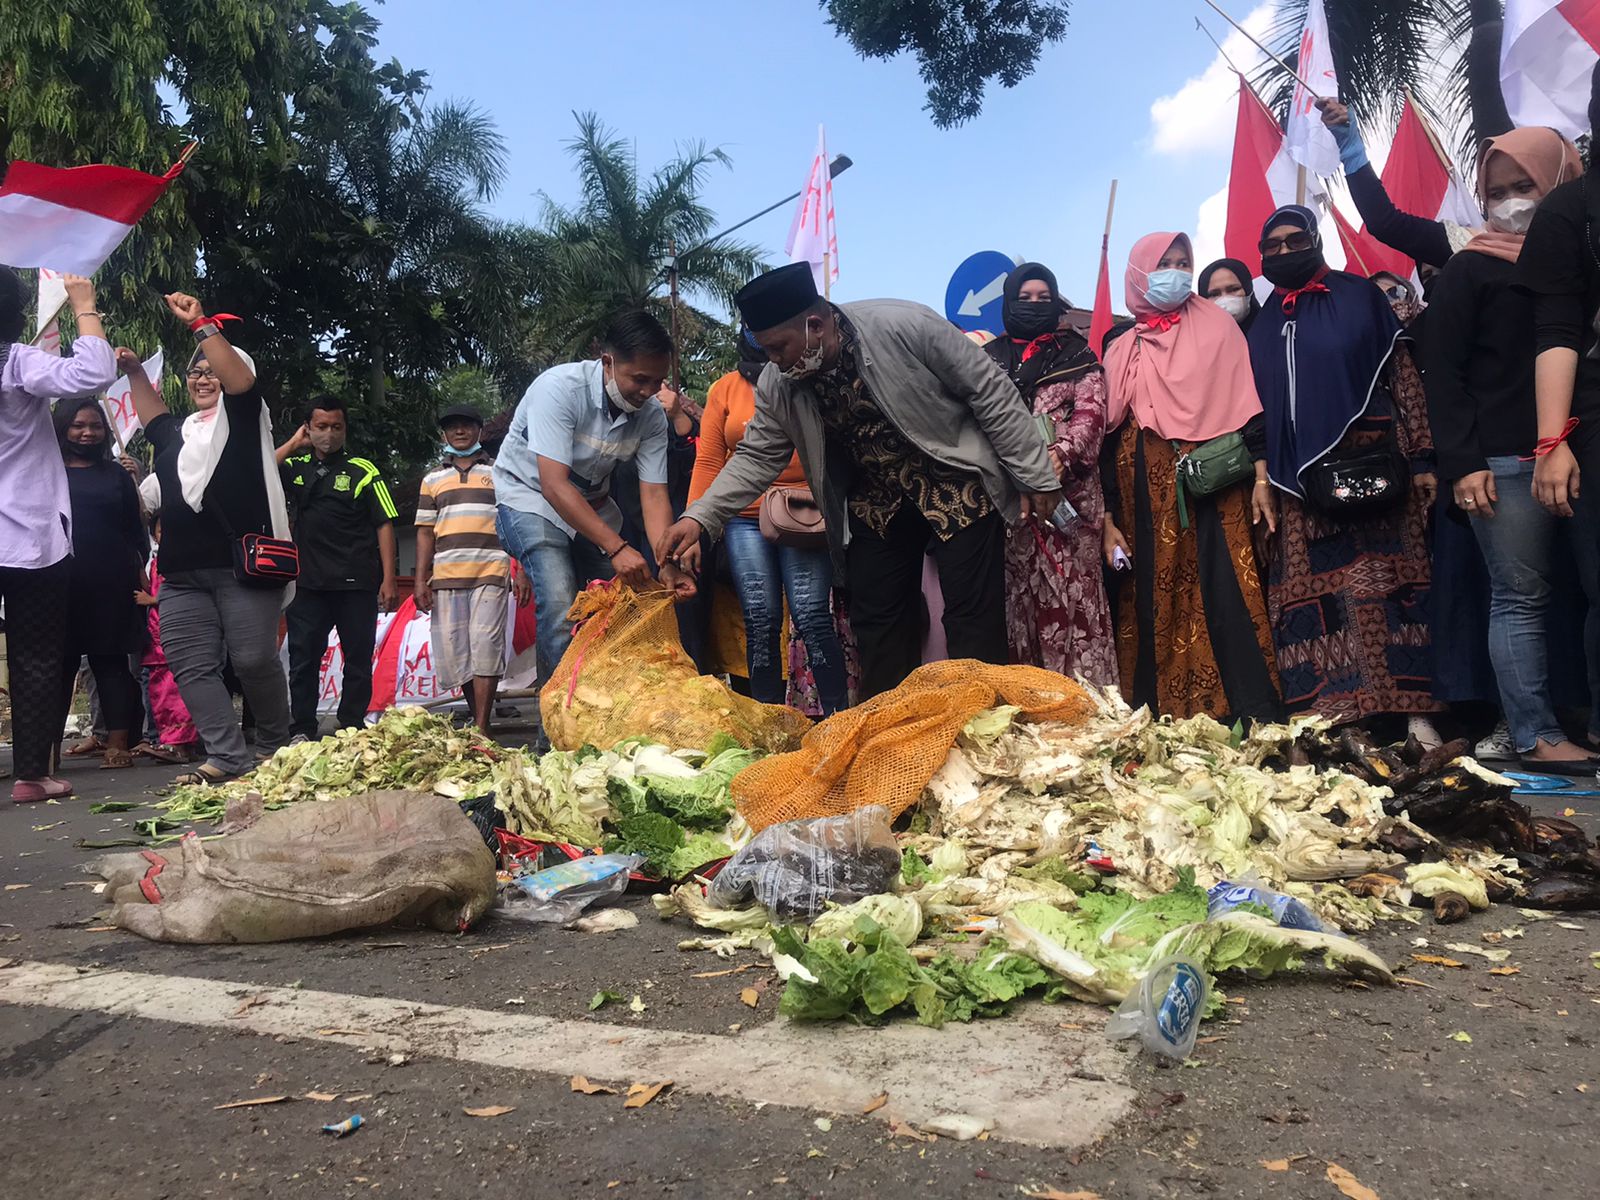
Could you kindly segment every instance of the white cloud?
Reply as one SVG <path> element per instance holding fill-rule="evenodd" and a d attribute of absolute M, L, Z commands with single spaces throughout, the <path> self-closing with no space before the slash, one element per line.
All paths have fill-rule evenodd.
<path fill-rule="evenodd" d="M 1195 267 L 1197 274 L 1201 267 L 1224 256 L 1224 244 L 1227 210 L 1228 187 L 1224 187 L 1201 203 L 1192 237 L 1195 256 Z"/>
<path fill-rule="evenodd" d="M 1156 99 L 1150 107 L 1152 149 L 1158 154 L 1183 155 L 1230 148 L 1234 129 L 1234 101 L 1238 89 L 1233 67 L 1229 66 L 1227 59 L 1248 75 L 1264 59 L 1260 51 L 1235 29 L 1222 42 L 1226 57 L 1217 53 L 1202 74 L 1188 79 L 1177 92 Z M 1254 37 L 1264 38 L 1273 18 L 1273 6 L 1270 2 L 1258 5 L 1241 22 Z M 1207 25 L 1216 32 L 1216 25 L 1229 28 L 1218 20 Z M 1197 29 L 1196 38 L 1204 38 Z"/>

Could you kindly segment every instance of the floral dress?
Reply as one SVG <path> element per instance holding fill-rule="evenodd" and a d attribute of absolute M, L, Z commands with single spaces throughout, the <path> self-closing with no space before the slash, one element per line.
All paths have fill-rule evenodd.
<path fill-rule="evenodd" d="M 1066 380 L 1041 385 L 1034 393 L 1033 412 L 1054 418 L 1056 437 L 1052 448 L 1064 463 L 1063 492 L 1079 516 L 1064 533 L 1047 521 L 1031 518 L 1008 529 L 1006 552 L 1006 620 L 1011 658 L 1016 662 L 1036 665 L 1106 687 L 1118 685 L 1118 667 L 1113 627 L 1101 569 L 1102 524 L 1105 508 L 1097 465 L 1105 430 L 1107 395 L 1104 371 L 1093 369 Z"/>

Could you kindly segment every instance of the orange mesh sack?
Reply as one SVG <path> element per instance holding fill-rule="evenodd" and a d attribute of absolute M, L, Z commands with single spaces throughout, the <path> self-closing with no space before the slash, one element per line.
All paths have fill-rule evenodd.
<path fill-rule="evenodd" d="M 740 813 L 756 831 L 784 821 L 838 816 L 868 805 L 883 805 L 895 818 L 914 804 L 946 758 L 960 730 L 974 714 L 1001 703 L 1018 706 L 1029 720 L 1079 724 L 1096 712 L 1094 701 L 1080 685 L 1060 674 L 1031 666 L 1000 666 L 964 659 L 926 664 L 912 673 L 900 686 L 817 724 L 806 734 L 799 750 L 758 761 L 735 776 L 731 787 Z"/>
<path fill-rule="evenodd" d="M 594 584 L 577 596 L 566 618 L 580 626 L 539 699 L 545 734 L 557 749 L 574 750 L 585 744 L 608 748 L 629 737 L 643 736 L 676 749 L 705 749 L 719 732 L 730 735 L 747 747 L 776 752 L 794 749 L 812 722 L 791 707 L 764 704 L 736 694 L 717 678 L 700 675 L 680 642 L 671 593 L 663 590 L 640 593 L 618 583 Z"/>

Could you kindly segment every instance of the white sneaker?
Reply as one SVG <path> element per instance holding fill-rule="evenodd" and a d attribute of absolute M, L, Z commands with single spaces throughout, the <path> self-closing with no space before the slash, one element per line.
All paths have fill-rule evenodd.
<path fill-rule="evenodd" d="M 1414 715 L 1409 718 L 1407 728 L 1408 736 L 1415 737 L 1424 750 L 1433 750 L 1442 745 L 1442 738 L 1432 723 L 1426 716 Z"/>
<path fill-rule="evenodd" d="M 301 734 L 297 734 L 290 738 L 289 746 L 296 746 L 306 744 L 309 740 L 306 735 Z"/>
<path fill-rule="evenodd" d="M 1492 732 L 1478 743 L 1474 750 L 1474 757 L 1479 760 L 1497 762 L 1516 761 L 1519 757 L 1511 737 L 1507 723 L 1502 720 L 1496 726 Z"/>

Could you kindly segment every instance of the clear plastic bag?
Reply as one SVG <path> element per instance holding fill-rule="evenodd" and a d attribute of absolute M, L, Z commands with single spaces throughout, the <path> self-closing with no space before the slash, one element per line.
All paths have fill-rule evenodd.
<path fill-rule="evenodd" d="M 843 905 L 892 890 L 902 862 L 890 825 L 889 811 L 874 804 L 842 816 L 787 822 L 765 828 L 724 866 L 712 883 L 707 899 L 720 909 L 738 907 L 755 898 L 780 921 L 814 918 L 829 901 Z"/>
<path fill-rule="evenodd" d="M 1187 957 L 1176 955 L 1162 959 L 1148 971 L 1136 989 L 1128 995 L 1106 1026 L 1107 1036 L 1113 1040 L 1138 1037 L 1147 1049 L 1170 1058 L 1183 1060 L 1192 1052 L 1210 991 L 1209 979 L 1204 968 Z"/>
<path fill-rule="evenodd" d="M 1308 907 L 1296 898 L 1270 890 L 1258 882 L 1247 878 L 1239 882 L 1221 881 L 1208 889 L 1208 919 L 1214 919 L 1223 914 L 1236 910 L 1246 904 L 1253 904 L 1267 910 L 1276 924 L 1282 927 L 1317 932 L 1325 932 L 1322 923 Z"/>
<path fill-rule="evenodd" d="M 528 922 L 562 924 L 572 921 L 590 907 L 615 901 L 626 891 L 630 873 L 645 861 L 640 855 L 608 854 L 577 858 L 533 873 L 516 875 L 502 887 L 494 915 Z"/>

